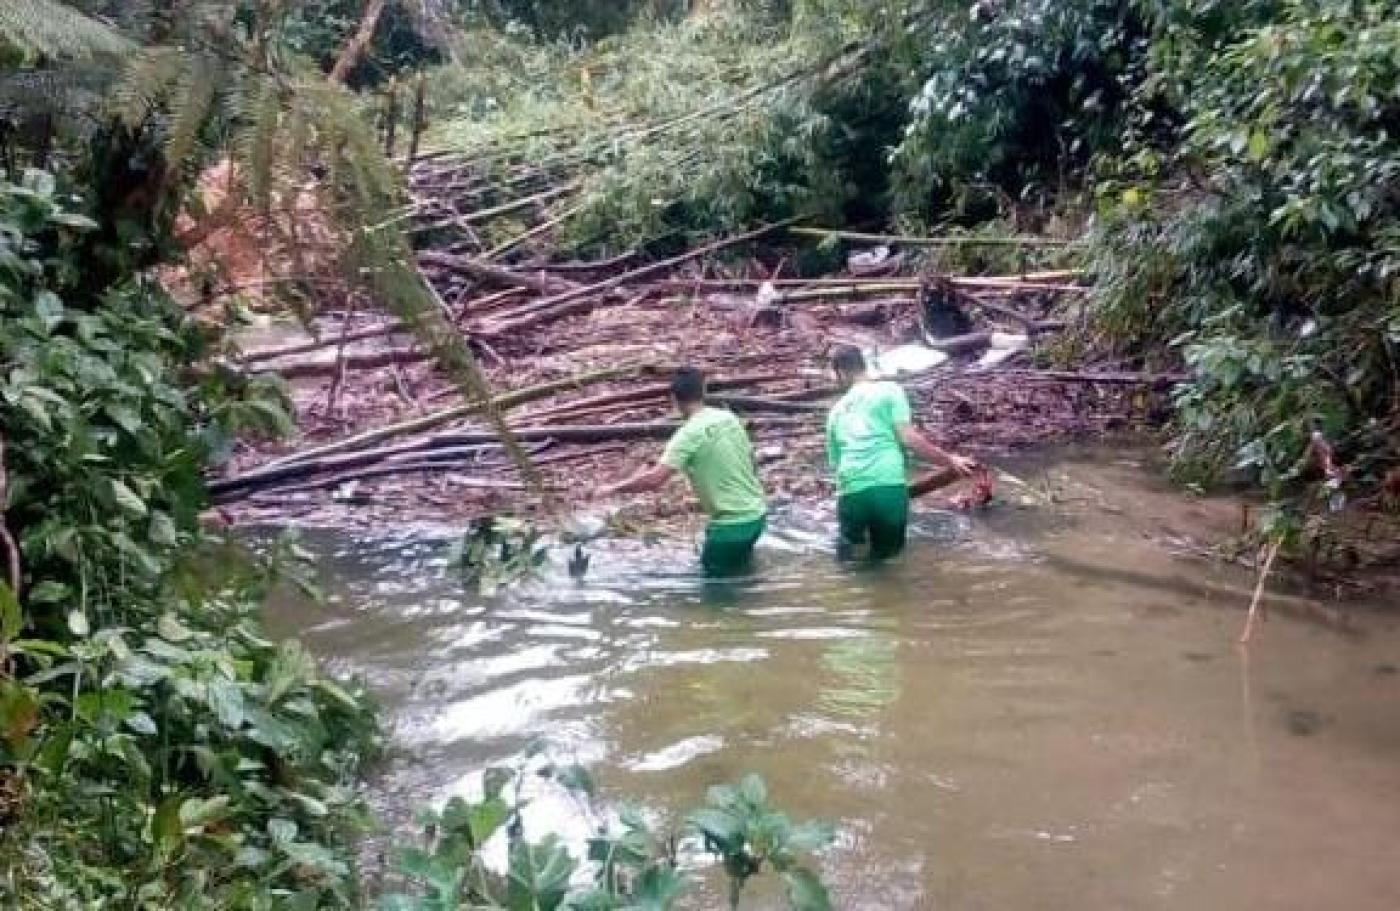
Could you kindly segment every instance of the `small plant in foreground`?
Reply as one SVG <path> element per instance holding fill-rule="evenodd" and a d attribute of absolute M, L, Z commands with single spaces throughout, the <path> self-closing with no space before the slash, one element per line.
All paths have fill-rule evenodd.
<path fill-rule="evenodd" d="M 555 835 L 534 843 L 526 839 L 521 816 L 523 769 L 492 768 L 485 775 L 482 799 L 472 802 L 454 797 L 440 812 L 425 814 L 423 844 L 399 849 L 394 869 L 410 892 L 382 896 L 380 911 L 455 911 L 459 909 L 506 909 L 510 911 L 665 911 L 676 907 L 690 883 L 680 869 L 681 846 L 685 835 L 701 839 L 704 850 L 719 857 L 728 882 L 728 908 L 737 909 L 747 883 L 770 870 L 782 876 L 793 911 L 821 911 L 832 906 L 821 879 L 802 862 L 804 855 L 828 845 L 833 835 L 829 827 L 813 823 L 797 824 L 771 806 L 763 780 L 752 774 L 736 785 L 711 788 L 706 806 L 689 814 L 679 831 L 658 831 L 637 810 L 622 811 L 617 832 L 605 830 L 589 841 L 587 860 L 591 881 L 580 887 L 584 867 Z M 588 799 L 595 789 L 586 771 L 578 766 L 548 767 L 537 773 Z M 483 848 L 503 830 L 507 841 L 507 863 L 504 872 L 492 869 L 484 859 Z M 513 780 L 513 797 L 506 795 Z"/>

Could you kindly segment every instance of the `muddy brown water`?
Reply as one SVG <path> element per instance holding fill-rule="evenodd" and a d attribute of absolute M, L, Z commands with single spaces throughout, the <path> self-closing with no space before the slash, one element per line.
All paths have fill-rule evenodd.
<path fill-rule="evenodd" d="M 561 569 L 491 600 L 478 597 L 446 565 L 442 539 L 421 530 L 357 538 L 322 531 L 307 538 L 323 559 L 330 599 L 326 604 L 281 603 L 270 613 L 275 632 L 298 636 L 337 670 L 364 675 L 383 704 L 395 751 L 370 794 L 385 819 L 403 821 L 418 807 L 479 790 L 483 769 L 543 749 L 533 761 L 582 762 L 599 781 L 601 810 L 585 812 L 571 796 L 538 784 L 525 819 L 529 836 L 556 831 L 578 845 L 611 808 L 628 802 L 666 819 L 698 805 L 707 786 L 758 771 L 784 811 L 835 823 L 838 841 L 817 859 L 839 907 L 855 909 L 1400 909 L 1400 611 L 1373 603 L 1336 610 L 1297 596 L 1279 598 L 1261 637 L 1245 654 L 1235 644 L 1252 580 L 1245 570 L 1174 557 L 1164 542 L 1222 531 L 1239 516 L 1233 505 L 1197 502 L 1167 489 L 1133 457 L 1102 452 L 1065 455 L 1050 466 L 1013 465 L 1030 490 L 1002 483 L 1008 503 L 975 517 L 926 512 L 907 558 L 875 572 L 840 568 L 826 552 L 823 517 L 786 515 L 765 544 L 759 576 L 728 588 L 707 587 L 689 574 L 690 556 L 675 549 L 596 545 L 589 579 L 577 585 Z M 697 869 L 690 907 L 718 907 L 714 869 Z M 758 889 L 747 907 L 780 907 L 775 894 Z"/>

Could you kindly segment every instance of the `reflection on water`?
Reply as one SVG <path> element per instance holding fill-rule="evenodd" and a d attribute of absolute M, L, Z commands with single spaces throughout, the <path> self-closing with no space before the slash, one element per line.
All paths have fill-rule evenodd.
<path fill-rule="evenodd" d="M 398 750 L 374 793 L 386 817 L 406 820 L 417 805 L 479 790 L 482 769 L 542 745 L 547 757 L 590 766 L 606 799 L 673 814 L 697 804 L 707 786 L 753 771 L 763 774 L 784 810 L 837 823 L 840 839 L 821 860 L 842 908 L 1400 909 L 1400 635 L 1394 614 L 1356 609 L 1344 630 L 1318 624 L 1306 609 L 1277 612 L 1246 661 L 1233 645 L 1251 583 L 1242 573 L 1172 559 L 1147 539 L 1173 538 L 1216 519 L 1209 507 L 1168 494 L 1130 464 L 1067 461 L 1048 475 L 1032 507 L 1005 506 L 976 518 L 930 514 L 906 560 L 874 572 L 835 567 L 818 518 L 788 517 L 766 546 L 761 573 L 735 584 L 708 587 L 690 575 L 690 553 L 621 545 L 596 550 L 588 583 L 575 585 L 557 566 L 550 577 L 486 602 L 465 591 L 445 566 L 441 540 L 356 540 L 316 535 L 333 598 L 325 605 L 279 604 L 271 617 L 275 630 L 300 636 L 335 667 L 367 676 L 385 706 Z M 581 841 L 598 821 L 581 814 L 573 799 L 532 781 L 528 826 Z"/>

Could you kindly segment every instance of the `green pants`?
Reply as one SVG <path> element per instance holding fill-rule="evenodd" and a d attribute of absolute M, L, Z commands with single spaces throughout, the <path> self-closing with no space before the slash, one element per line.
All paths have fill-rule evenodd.
<path fill-rule="evenodd" d="M 876 487 L 841 496 L 838 501 L 838 513 L 840 537 L 839 549 L 842 559 L 852 558 L 861 546 L 868 544 L 870 559 L 883 560 L 899 555 L 905 545 L 910 501 L 907 486 L 900 485 Z"/>
<path fill-rule="evenodd" d="M 731 576 L 743 574 L 749 569 L 755 544 L 766 528 L 766 516 L 750 522 L 717 524 L 712 522 L 707 528 L 701 558 L 702 567 L 708 576 Z"/>

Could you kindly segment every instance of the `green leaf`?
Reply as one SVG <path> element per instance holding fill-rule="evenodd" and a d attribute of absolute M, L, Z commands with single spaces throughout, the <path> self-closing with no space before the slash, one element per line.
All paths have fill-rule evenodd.
<path fill-rule="evenodd" d="M 678 872 L 668 867 L 653 867 L 646 870 L 634 884 L 629 911 L 669 911 L 676 905 L 686 888 L 685 882 Z"/>
<path fill-rule="evenodd" d="M 743 799 L 753 806 L 758 807 L 763 806 L 767 803 L 768 795 L 766 785 L 762 778 L 754 773 L 744 777 L 739 784 L 739 792 Z"/>
<path fill-rule="evenodd" d="M 63 602 L 71 597 L 72 591 L 68 585 L 50 580 L 45 580 L 32 587 L 28 594 L 28 599 L 31 603 L 40 604 L 55 604 Z"/>
<path fill-rule="evenodd" d="M 80 214 L 68 212 L 59 212 L 49 215 L 49 221 L 67 228 L 84 231 L 95 230 L 100 227 L 96 221 Z"/>
<path fill-rule="evenodd" d="M 109 478 L 110 492 L 118 507 L 134 517 L 143 518 L 148 514 L 146 503 L 121 481 L 115 478 Z"/>
<path fill-rule="evenodd" d="M 835 838 L 835 832 L 829 824 L 818 822 L 809 822 L 793 826 L 786 839 L 786 846 L 788 850 L 795 852 L 812 852 L 821 850 L 829 846 Z"/>
<path fill-rule="evenodd" d="M 483 785 L 485 797 L 489 799 L 494 799 L 499 797 L 515 775 L 509 767 L 496 766 L 488 768 L 484 774 Z"/>
<path fill-rule="evenodd" d="M 56 295 L 48 291 L 43 291 L 36 294 L 33 302 L 36 314 L 46 329 L 50 332 L 63 322 L 65 310 L 63 303 Z"/>
<path fill-rule="evenodd" d="M 0 734 L 13 752 L 18 752 L 27 742 L 30 733 L 38 723 L 40 703 L 37 692 L 12 680 L 0 679 Z"/>
<path fill-rule="evenodd" d="M 157 632 L 159 636 L 169 642 L 178 643 L 188 640 L 195 634 L 187 627 L 172 613 L 167 612 L 161 615 L 157 622 Z"/>
<path fill-rule="evenodd" d="M 243 724 L 245 719 L 242 687 L 236 682 L 220 677 L 216 677 L 208 683 L 209 704 L 223 725 L 230 729 L 239 729 Z"/>
<path fill-rule="evenodd" d="M 558 771 L 554 777 L 557 782 L 568 790 L 583 794 L 590 798 L 594 797 L 596 790 L 594 781 L 587 769 L 578 764 L 573 764 Z"/>
<path fill-rule="evenodd" d="M 151 542 L 161 546 L 172 547 L 178 543 L 178 532 L 172 519 L 166 513 L 159 511 L 153 511 L 151 515 L 148 535 Z"/>
<path fill-rule="evenodd" d="M 487 842 L 506 822 L 510 818 L 511 808 L 500 798 L 493 798 L 470 806 L 467 812 L 467 821 L 473 845 L 479 848 Z"/>
<path fill-rule="evenodd" d="M 789 904 L 794 911 L 830 911 L 832 905 L 827 889 L 815 874 L 805 868 L 794 868 L 783 873 L 783 878 L 787 886 Z"/>
<path fill-rule="evenodd" d="M 189 798 L 180 805 L 179 820 L 186 829 L 203 829 L 212 824 L 227 818 L 230 813 L 231 799 L 229 795 L 222 794 L 207 798 Z"/>
<path fill-rule="evenodd" d="M 16 639 L 23 628 L 24 622 L 23 611 L 14 592 L 5 581 L 0 581 L 0 635 L 6 643 Z"/>
<path fill-rule="evenodd" d="M 267 822 L 267 832 L 272 841 L 279 844 L 292 842 L 296 837 L 298 830 L 297 824 L 291 820 L 279 817 L 274 817 Z"/>
<path fill-rule="evenodd" d="M 704 835 L 725 846 L 736 848 L 742 843 L 744 828 L 743 821 L 732 813 L 719 809 L 707 808 L 694 811 L 688 818 L 689 824 Z"/>
<path fill-rule="evenodd" d="M 1271 146 L 1269 135 L 1257 129 L 1250 134 L 1248 145 L 1248 156 L 1250 161 L 1257 163 L 1262 161 L 1268 156 Z"/>
<path fill-rule="evenodd" d="M 178 795 L 172 795 L 164 800 L 157 809 L 152 820 L 152 839 L 157 850 L 167 857 L 171 855 L 184 838 L 184 827 L 181 821 L 181 806 L 184 800 Z"/>
<path fill-rule="evenodd" d="M 508 911 L 554 911 L 562 905 L 576 863 L 556 836 L 550 836 L 536 846 L 519 840 L 511 847 L 508 878 L 507 905 Z"/>

